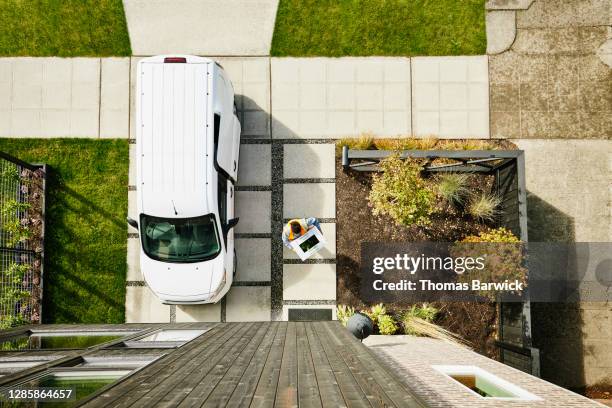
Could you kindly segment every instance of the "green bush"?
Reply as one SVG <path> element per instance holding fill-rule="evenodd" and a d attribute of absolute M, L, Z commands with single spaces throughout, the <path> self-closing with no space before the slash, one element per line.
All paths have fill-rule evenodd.
<path fill-rule="evenodd" d="M 482 221 L 493 221 L 499 214 L 498 208 L 501 203 L 501 198 L 493 193 L 483 193 L 473 196 L 470 201 L 468 208 L 468 213 L 477 220 Z"/>
<path fill-rule="evenodd" d="M 380 161 L 382 173 L 374 176 L 371 190 L 369 196 L 369 201 L 374 215 L 388 215 L 399 224 L 408 225 L 427 225 L 430 221 L 429 216 L 434 210 L 435 195 L 429 188 L 426 182 L 421 178 L 420 174 L 422 167 L 414 161 L 401 159 L 397 154 Z"/>
<path fill-rule="evenodd" d="M 396 333 L 398 329 L 398 326 L 390 315 L 385 314 L 378 317 L 378 330 L 381 335 L 391 335 Z"/>
<path fill-rule="evenodd" d="M 341 322 L 342 325 L 346 326 L 348 319 L 355 314 L 355 309 L 352 307 L 344 305 L 338 305 L 337 308 L 337 320 Z"/>
<path fill-rule="evenodd" d="M 483 232 L 476 236 L 468 236 L 451 247 L 451 256 L 456 257 L 470 256 L 475 257 L 481 256 L 485 258 L 483 270 L 473 269 L 457 276 L 457 281 L 469 283 L 473 280 L 479 280 L 483 282 L 500 282 L 517 280 L 525 286 L 527 285 L 527 270 L 524 266 L 523 249 L 523 243 L 511 232 L 504 228 L 497 228 Z M 481 290 L 478 294 L 492 301 L 496 300 L 497 292 L 492 290 Z"/>
<path fill-rule="evenodd" d="M 438 193 L 444 200 L 453 205 L 460 205 L 464 202 L 465 198 L 469 193 L 468 182 L 470 177 L 466 174 L 456 173 L 450 173 L 448 174 L 442 175 L 437 178 L 437 189 Z"/>
<path fill-rule="evenodd" d="M 424 303 L 420 306 L 414 305 L 408 310 L 403 313 L 403 317 L 410 316 L 420 318 L 427 321 L 432 322 L 438 314 L 439 310 L 432 306 Z"/>

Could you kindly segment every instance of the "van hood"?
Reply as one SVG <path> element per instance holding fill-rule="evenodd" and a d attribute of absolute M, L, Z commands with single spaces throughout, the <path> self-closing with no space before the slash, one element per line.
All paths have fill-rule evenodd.
<path fill-rule="evenodd" d="M 172 263 L 153 260 L 142 251 L 140 265 L 145 280 L 150 289 L 161 299 L 165 301 L 181 301 L 190 302 L 205 301 L 213 297 L 216 293 L 225 283 L 225 273 L 222 254 L 211 260 L 194 263 Z"/>

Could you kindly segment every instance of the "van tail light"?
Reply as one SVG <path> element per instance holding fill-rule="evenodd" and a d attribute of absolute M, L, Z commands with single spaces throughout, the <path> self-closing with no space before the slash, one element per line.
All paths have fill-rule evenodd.
<path fill-rule="evenodd" d="M 184 57 L 168 57 L 164 58 L 164 63 L 186 63 L 186 58 Z"/>

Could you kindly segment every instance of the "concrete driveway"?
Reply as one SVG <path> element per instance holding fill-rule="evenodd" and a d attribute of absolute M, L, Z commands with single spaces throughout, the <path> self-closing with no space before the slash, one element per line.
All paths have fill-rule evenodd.
<path fill-rule="evenodd" d="M 143 56 L 172 53 L 180 53 L 200 55 L 231 56 L 250 56 L 269 55 L 277 7 L 279 0 L 226 0 L 222 1 L 206 0 L 123 0 L 133 55 Z"/>

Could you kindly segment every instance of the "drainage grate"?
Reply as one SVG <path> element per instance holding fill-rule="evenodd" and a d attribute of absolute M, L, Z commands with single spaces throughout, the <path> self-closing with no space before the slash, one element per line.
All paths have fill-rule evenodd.
<path fill-rule="evenodd" d="M 303 309 L 291 308 L 288 312 L 288 321 L 332 321 L 332 309 L 327 308 L 323 308 L 317 309 L 313 308 Z"/>

